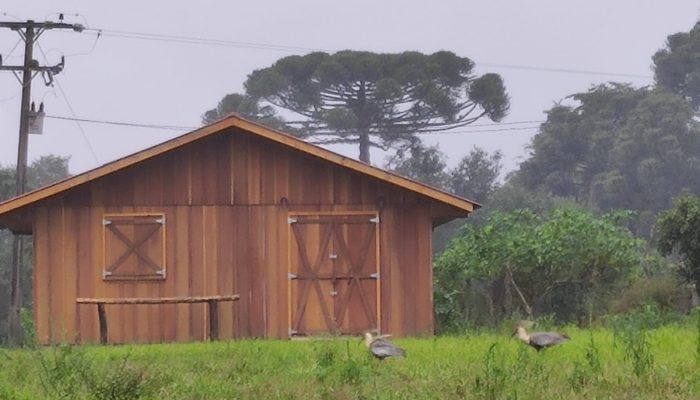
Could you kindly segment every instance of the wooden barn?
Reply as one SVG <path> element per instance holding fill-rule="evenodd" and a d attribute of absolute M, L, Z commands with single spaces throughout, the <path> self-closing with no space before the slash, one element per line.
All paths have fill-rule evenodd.
<path fill-rule="evenodd" d="M 34 315 L 39 342 L 99 342 L 101 322 L 109 321 L 109 343 L 189 341 L 206 339 L 214 328 L 221 338 L 259 337 L 282 338 L 299 335 L 356 334 L 371 328 L 397 336 L 429 334 L 433 331 L 432 282 L 432 229 L 438 225 L 473 212 L 478 204 L 340 155 L 233 115 L 223 120 L 87 172 L 0 203 L 0 227 L 33 236 L 34 290 Z M 237 301 L 215 303 L 181 302 L 177 299 L 211 298 L 238 295 Z M 158 304 L 109 304 L 109 299 L 149 299 Z M 78 298 L 106 302 L 98 316 L 96 305 L 79 303 Z M 171 298 L 172 305 L 153 300 Z"/>

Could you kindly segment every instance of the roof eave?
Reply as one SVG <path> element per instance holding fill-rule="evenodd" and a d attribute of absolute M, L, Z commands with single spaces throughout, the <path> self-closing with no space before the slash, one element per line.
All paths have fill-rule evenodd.
<path fill-rule="evenodd" d="M 0 216 L 14 211 L 72 188 L 102 177 L 145 160 L 155 157 L 166 152 L 230 128 L 237 128 L 278 143 L 321 158 L 333 163 L 412 191 L 426 196 L 432 199 L 469 213 L 480 207 L 478 203 L 459 197 L 441 190 L 393 173 L 372 166 L 311 144 L 285 133 L 242 118 L 236 115 L 230 115 L 223 119 L 193 131 L 82 173 L 10 199 L 0 203 Z"/>

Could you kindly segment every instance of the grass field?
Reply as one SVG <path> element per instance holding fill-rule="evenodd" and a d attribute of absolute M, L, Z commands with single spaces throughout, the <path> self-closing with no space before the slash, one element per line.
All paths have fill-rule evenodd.
<path fill-rule="evenodd" d="M 531 399 L 700 399 L 700 381 L 697 328 L 690 326 L 666 326 L 646 333 L 614 336 L 609 330 L 564 329 L 573 340 L 561 346 L 538 353 L 507 335 L 479 334 L 436 338 L 395 340 L 409 353 L 406 359 L 373 360 L 356 340 L 276 341 L 245 340 L 208 343 L 119 346 L 62 346 L 38 349 L 0 350 L 0 399 L 134 399 L 138 398 L 173 399 L 458 399 L 466 398 Z"/>

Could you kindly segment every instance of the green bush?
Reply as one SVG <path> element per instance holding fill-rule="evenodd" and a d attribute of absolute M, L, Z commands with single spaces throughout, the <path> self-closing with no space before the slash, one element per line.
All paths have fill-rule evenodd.
<path fill-rule="evenodd" d="M 656 304 L 662 312 L 668 312 L 687 313 L 690 308 L 690 290 L 685 284 L 678 281 L 675 277 L 669 276 L 654 276 L 656 277 L 643 278 L 635 282 L 623 291 L 620 296 L 610 302 L 609 311 L 614 314 L 628 313 L 637 309 L 650 302 Z"/>
<path fill-rule="evenodd" d="M 604 311 L 606 299 L 620 291 L 639 271 L 644 259 L 644 241 L 635 238 L 623 225 L 630 213 L 621 211 L 599 217 L 586 210 L 572 208 L 552 209 L 547 215 L 538 215 L 528 210 L 519 210 L 507 213 L 493 212 L 482 226 L 466 225 L 463 231 L 435 261 L 435 300 L 437 317 L 441 327 L 445 328 L 484 324 L 496 326 L 501 319 L 518 310 L 523 314 L 527 312 L 525 303 L 532 307 L 536 315 L 555 314 L 558 323 L 577 321 L 589 316 L 594 310 L 598 313 Z"/>

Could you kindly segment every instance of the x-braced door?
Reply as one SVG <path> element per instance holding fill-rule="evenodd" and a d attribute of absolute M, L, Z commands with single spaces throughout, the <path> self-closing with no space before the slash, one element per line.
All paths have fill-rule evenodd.
<path fill-rule="evenodd" d="M 380 313 L 379 290 L 379 216 L 375 213 L 321 213 L 317 214 L 293 214 L 289 216 L 290 231 L 289 306 L 289 335 L 346 334 L 357 334 L 370 329 L 379 330 Z"/>

